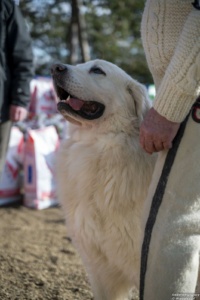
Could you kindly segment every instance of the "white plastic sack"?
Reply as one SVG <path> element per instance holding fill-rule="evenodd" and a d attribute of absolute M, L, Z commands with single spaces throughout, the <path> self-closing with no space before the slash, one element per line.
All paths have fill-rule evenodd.
<path fill-rule="evenodd" d="M 8 148 L 6 159 L 6 162 L 3 170 L 2 175 L 0 182 L 0 206 L 10 204 L 16 202 L 18 202 L 21 197 L 20 174 L 21 167 L 23 159 L 23 151 L 24 139 L 23 134 L 18 128 L 13 126 L 11 129 L 11 133 Z"/>
<path fill-rule="evenodd" d="M 27 138 L 24 150 L 25 154 L 24 161 L 24 205 L 31 208 L 39 209 L 43 209 L 48 207 L 53 206 L 58 204 L 56 194 L 55 173 L 54 175 L 55 165 L 55 159 L 56 151 L 59 145 L 59 140 L 57 132 L 54 126 L 49 126 L 42 129 L 30 130 L 28 132 Z"/>
<path fill-rule="evenodd" d="M 38 78 L 32 79 L 30 86 L 31 92 L 31 101 L 30 105 L 29 110 L 32 116 L 37 115 L 39 115 L 43 113 L 50 115 L 57 113 L 57 109 L 55 93 L 53 87 L 53 83 L 51 78 L 40 77 L 36 77 Z"/>

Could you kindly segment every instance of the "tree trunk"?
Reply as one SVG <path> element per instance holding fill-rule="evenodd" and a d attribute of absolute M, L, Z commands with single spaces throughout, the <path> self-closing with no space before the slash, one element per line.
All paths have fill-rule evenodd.
<path fill-rule="evenodd" d="M 69 47 L 70 51 L 69 60 L 70 64 L 76 64 L 76 63 L 88 61 L 90 58 L 90 51 L 87 36 L 85 20 L 84 16 L 80 11 L 81 3 L 82 5 L 81 0 L 71 0 L 71 6 L 72 10 L 71 17 L 71 21 L 69 31 Z"/>
<path fill-rule="evenodd" d="M 69 51 L 70 49 L 69 62 L 71 64 L 75 64 L 78 62 L 79 58 L 79 52 L 78 54 L 79 44 L 78 24 L 78 20 L 77 15 L 78 17 L 77 5 L 76 0 L 71 0 L 71 19 L 69 31 Z"/>
<path fill-rule="evenodd" d="M 83 14 L 82 12 L 81 14 L 80 8 L 82 4 L 82 0 L 75 0 L 77 1 L 78 9 L 78 18 L 79 38 L 79 42 L 82 58 L 82 62 L 86 62 L 86 61 L 90 60 L 90 49 L 88 41 L 86 25 L 85 18 Z"/>

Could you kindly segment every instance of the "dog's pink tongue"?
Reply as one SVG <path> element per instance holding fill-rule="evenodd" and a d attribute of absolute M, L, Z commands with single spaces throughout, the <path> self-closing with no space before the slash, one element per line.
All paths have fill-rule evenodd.
<path fill-rule="evenodd" d="M 75 111 L 79 111 L 82 107 L 84 105 L 84 101 L 79 99 L 74 98 L 70 98 L 68 102 L 67 101 L 68 105 L 70 105 Z"/>

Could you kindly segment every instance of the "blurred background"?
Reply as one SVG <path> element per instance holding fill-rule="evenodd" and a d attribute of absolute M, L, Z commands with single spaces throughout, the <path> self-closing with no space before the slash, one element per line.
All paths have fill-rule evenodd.
<path fill-rule="evenodd" d="M 21 0 L 19 5 L 26 20 L 33 40 L 33 46 L 36 75 L 49 75 L 49 68 L 52 63 L 56 61 L 60 61 L 66 63 L 74 64 L 97 58 L 108 60 L 116 64 L 142 83 L 149 84 L 153 82 L 147 66 L 140 38 L 140 27 L 142 12 L 144 8 L 144 0 L 128 0 L 124 1 L 106 0 Z"/>
<path fill-rule="evenodd" d="M 31 81 L 30 87 L 31 91 L 30 104 L 28 110 L 28 116 L 25 121 L 14 123 L 12 127 L 5 165 L 0 182 L 0 299 L 5 300 L 89 300 L 93 299 L 87 277 L 66 230 L 62 211 L 59 206 L 56 194 L 55 169 L 55 160 L 59 146 L 68 133 L 68 122 L 57 112 L 56 100 L 50 75 L 50 67 L 52 63 L 58 62 L 74 64 L 97 58 L 111 61 L 123 69 L 131 76 L 147 86 L 150 97 L 153 99 L 155 91 L 151 76 L 148 70 L 140 37 L 140 25 L 145 0 L 15 0 L 19 5 L 25 19 L 32 38 L 34 57 L 35 76 Z M 133 299 L 139 299 L 136 295 Z"/>
<path fill-rule="evenodd" d="M 155 93 L 155 88 L 152 82 L 152 78 L 148 69 L 141 41 L 140 32 L 141 19 L 145 0 L 128 0 L 124 1 L 108 0 L 20 0 L 19 6 L 26 21 L 32 40 L 34 59 L 35 76 L 30 83 L 31 96 L 27 119 L 21 122 L 14 123 L 11 132 L 6 162 L 0 184 L 0 206 L 16 202 L 21 199 L 26 207 L 42 209 L 57 205 L 55 174 L 55 159 L 60 141 L 68 136 L 68 123 L 57 111 L 56 99 L 50 74 L 50 66 L 56 62 L 75 64 L 98 58 L 110 61 L 122 68 L 135 79 L 147 86 L 149 96 L 153 100 Z"/>

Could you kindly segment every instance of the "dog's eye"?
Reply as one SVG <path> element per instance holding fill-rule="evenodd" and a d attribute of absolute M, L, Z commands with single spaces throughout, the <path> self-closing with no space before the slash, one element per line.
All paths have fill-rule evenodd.
<path fill-rule="evenodd" d="M 92 73 L 106 75 L 106 74 L 103 70 L 98 67 L 92 67 L 89 72 Z"/>

